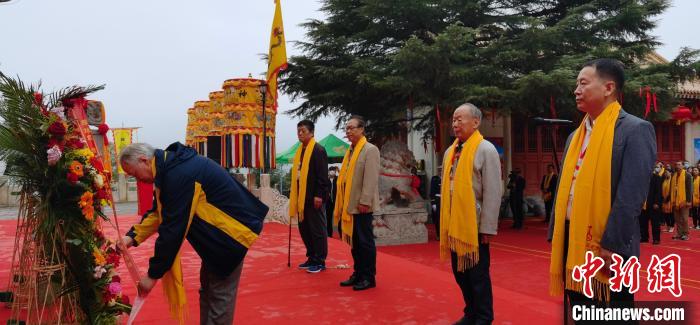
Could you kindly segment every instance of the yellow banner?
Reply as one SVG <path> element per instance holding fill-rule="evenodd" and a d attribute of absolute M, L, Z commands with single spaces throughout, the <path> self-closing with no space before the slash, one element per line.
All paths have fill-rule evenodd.
<path fill-rule="evenodd" d="M 280 0 L 276 0 L 276 5 L 272 27 L 270 40 L 270 44 L 268 58 L 268 69 L 266 77 L 269 91 L 273 100 L 274 106 L 276 109 L 277 97 L 277 77 L 280 71 L 287 68 L 287 64 L 286 45 L 282 17 Z"/>
<path fill-rule="evenodd" d="M 132 133 L 133 129 L 127 128 L 123 129 L 112 129 L 114 139 L 114 143 L 115 151 L 117 158 L 118 159 L 121 150 L 127 146 L 132 143 Z M 121 165 L 117 160 L 118 173 L 125 174 L 121 167 Z"/>

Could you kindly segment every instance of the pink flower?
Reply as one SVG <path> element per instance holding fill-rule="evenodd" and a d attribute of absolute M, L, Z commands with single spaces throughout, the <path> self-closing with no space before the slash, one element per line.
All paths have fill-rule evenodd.
<path fill-rule="evenodd" d="M 117 296 L 121 295 L 122 289 L 122 287 L 120 283 L 118 282 L 113 282 L 109 284 L 108 289 L 109 293 L 112 295 Z"/>
<path fill-rule="evenodd" d="M 48 163 L 50 166 L 54 166 L 60 159 L 62 155 L 62 153 L 60 149 L 57 145 L 54 145 L 54 146 L 47 150 L 47 157 Z"/>

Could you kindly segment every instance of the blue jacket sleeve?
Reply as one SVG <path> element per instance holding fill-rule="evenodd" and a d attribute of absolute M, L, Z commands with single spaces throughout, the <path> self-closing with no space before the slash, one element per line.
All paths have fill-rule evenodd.
<path fill-rule="evenodd" d="M 148 277 L 155 279 L 159 279 L 170 269 L 179 251 L 186 234 L 193 200 L 195 184 L 193 180 L 185 176 L 176 177 L 173 175 L 163 182 L 160 197 L 162 209 L 162 222 L 158 229 L 159 236 L 155 243 L 154 256 L 150 259 L 149 264 Z"/>

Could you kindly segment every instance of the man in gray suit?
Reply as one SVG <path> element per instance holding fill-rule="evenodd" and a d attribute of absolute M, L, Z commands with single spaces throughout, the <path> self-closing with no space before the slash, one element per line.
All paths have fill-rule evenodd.
<path fill-rule="evenodd" d="M 647 195 L 656 155 L 656 138 L 652 124 L 620 109 L 614 128 L 610 176 L 611 180 L 610 185 L 611 204 L 600 242 L 600 256 L 605 262 L 601 272 L 609 271 L 613 252 L 626 259 L 640 254 L 640 231 L 637 218 Z M 575 93 L 578 109 L 588 114 L 588 118 L 583 121 L 581 128 L 585 126 L 588 134 L 596 121 L 595 119 L 615 104 L 624 85 L 624 67 L 621 62 L 611 59 L 598 59 L 586 63 L 578 75 Z M 549 241 L 553 238 L 555 223 L 564 222 L 564 268 L 566 269 L 567 252 L 572 249 L 569 231 L 569 219 L 572 214 L 567 207 L 567 213 L 552 219 L 549 230 Z M 574 305 L 591 304 L 593 300 L 601 301 L 603 297 L 595 296 L 591 299 L 563 285 L 565 289 L 565 317 Z M 610 291 L 610 301 L 631 303 L 635 297 L 624 287 L 621 292 Z M 565 200 L 566 204 L 573 202 L 574 192 L 568 188 L 557 190 L 556 200 Z M 581 163 L 588 148 L 583 150 L 583 154 L 579 160 L 573 180 L 575 183 L 578 169 L 585 170 L 587 163 Z M 567 142 L 567 151 L 572 139 L 571 135 Z M 558 188 L 564 180 L 560 176 Z M 571 221 L 572 227 L 574 222 L 572 217 Z"/>
<path fill-rule="evenodd" d="M 351 143 L 349 150 L 348 161 L 351 159 L 355 150 L 360 150 L 354 169 L 341 171 L 347 175 L 353 172 L 352 184 L 345 184 L 345 179 L 338 186 L 338 195 L 344 195 L 346 190 L 350 190 L 346 212 L 352 215 L 352 253 L 354 265 L 354 271 L 349 279 L 340 283 L 341 287 L 352 286 L 355 291 L 363 290 L 376 287 L 376 249 L 373 231 L 373 212 L 379 210 L 379 194 L 378 185 L 380 169 L 380 153 L 377 147 L 365 140 L 365 120 L 359 116 L 352 116 L 345 128 L 346 136 Z M 355 149 L 359 142 L 365 143 L 361 149 Z M 343 209 L 335 212 L 338 217 L 342 217 Z M 345 238 L 346 230 L 340 235 Z M 349 168 L 344 163 L 342 168 Z"/>

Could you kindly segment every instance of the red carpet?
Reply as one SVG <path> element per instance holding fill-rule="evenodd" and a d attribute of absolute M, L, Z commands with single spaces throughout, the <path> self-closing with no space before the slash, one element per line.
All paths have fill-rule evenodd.
<path fill-rule="evenodd" d="M 277 224 L 266 224 L 262 236 L 250 251 L 246 259 L 239 291 L 235 320 L 235 324 L 363 324 L 367 323 L 414 324 L 450 324 L 461 316 L 463 305 L 460 292 L 451 274 L 449 263 L 439 261 L 437 242 L 433 240 L 427 244 L 380 247 L 378 257 L 377 288 L 354 293 L 351 288 L 342 288 L 337 285 L 351 274 L 351 269 L 334 268 L 339 265 L 352 264 L 349 247 L 337 239 L 329 240 L 328 270 L 317 274 L 310 274 L 297 270 L 294 266 L 304 261 L 304 248 L 296 229 L 292 230 L 292 269 L 286 267 L 288 227 Z M 535 218 L 527 222 L 527 228 L 519 231 L 509 229 L 510 222 L 502 222 L 500 232 L 491 245 L 491 271 L 494 293 L 495 324 L 561 324 L 561 298 L 547 295 L 547 279 L 549 260 L 549 245 L 544 238 L 546 231 L 543 223 Z M 700 251 L 700 232 L 693 231 L 689 242 L 672 241 L 669 234 L 664 234 L 661 247 L 643 244 L 642 268 L 646 268 L 651 253 L 660 254 L 678 253 L 683 259 L 683 295 L 679 300 L 666 293 L 651 295 L 643 288 L 636 296 L 638 300 L 671 300 L 700 301 L 700 262 L 696 257 Z M 189 324 L 198 324 L 198 293 L 200 259 L 186 243 L 182 258 L 188 297 L 191 301 Z M 172 324 L 159 284 L 149 297 L 136 324 Z M 16 221 L 0 221 L 0 285 L 7 283 Z M 154 239 L 131 251 L 144 272 L 153 248 Z M 133 298 L 136 289 L 128 280 L 127 270 L 122 269 L 121 273 L 126 286 L 125 291 Z M 0 324 L 4 324 L 10 313 L 8 309 L 0 309 Z M 122 228 L 136 221 L 136 217 L 120 218 Z M 642 273 L 642 288 L 646 287 L 645 273 Z"/>

